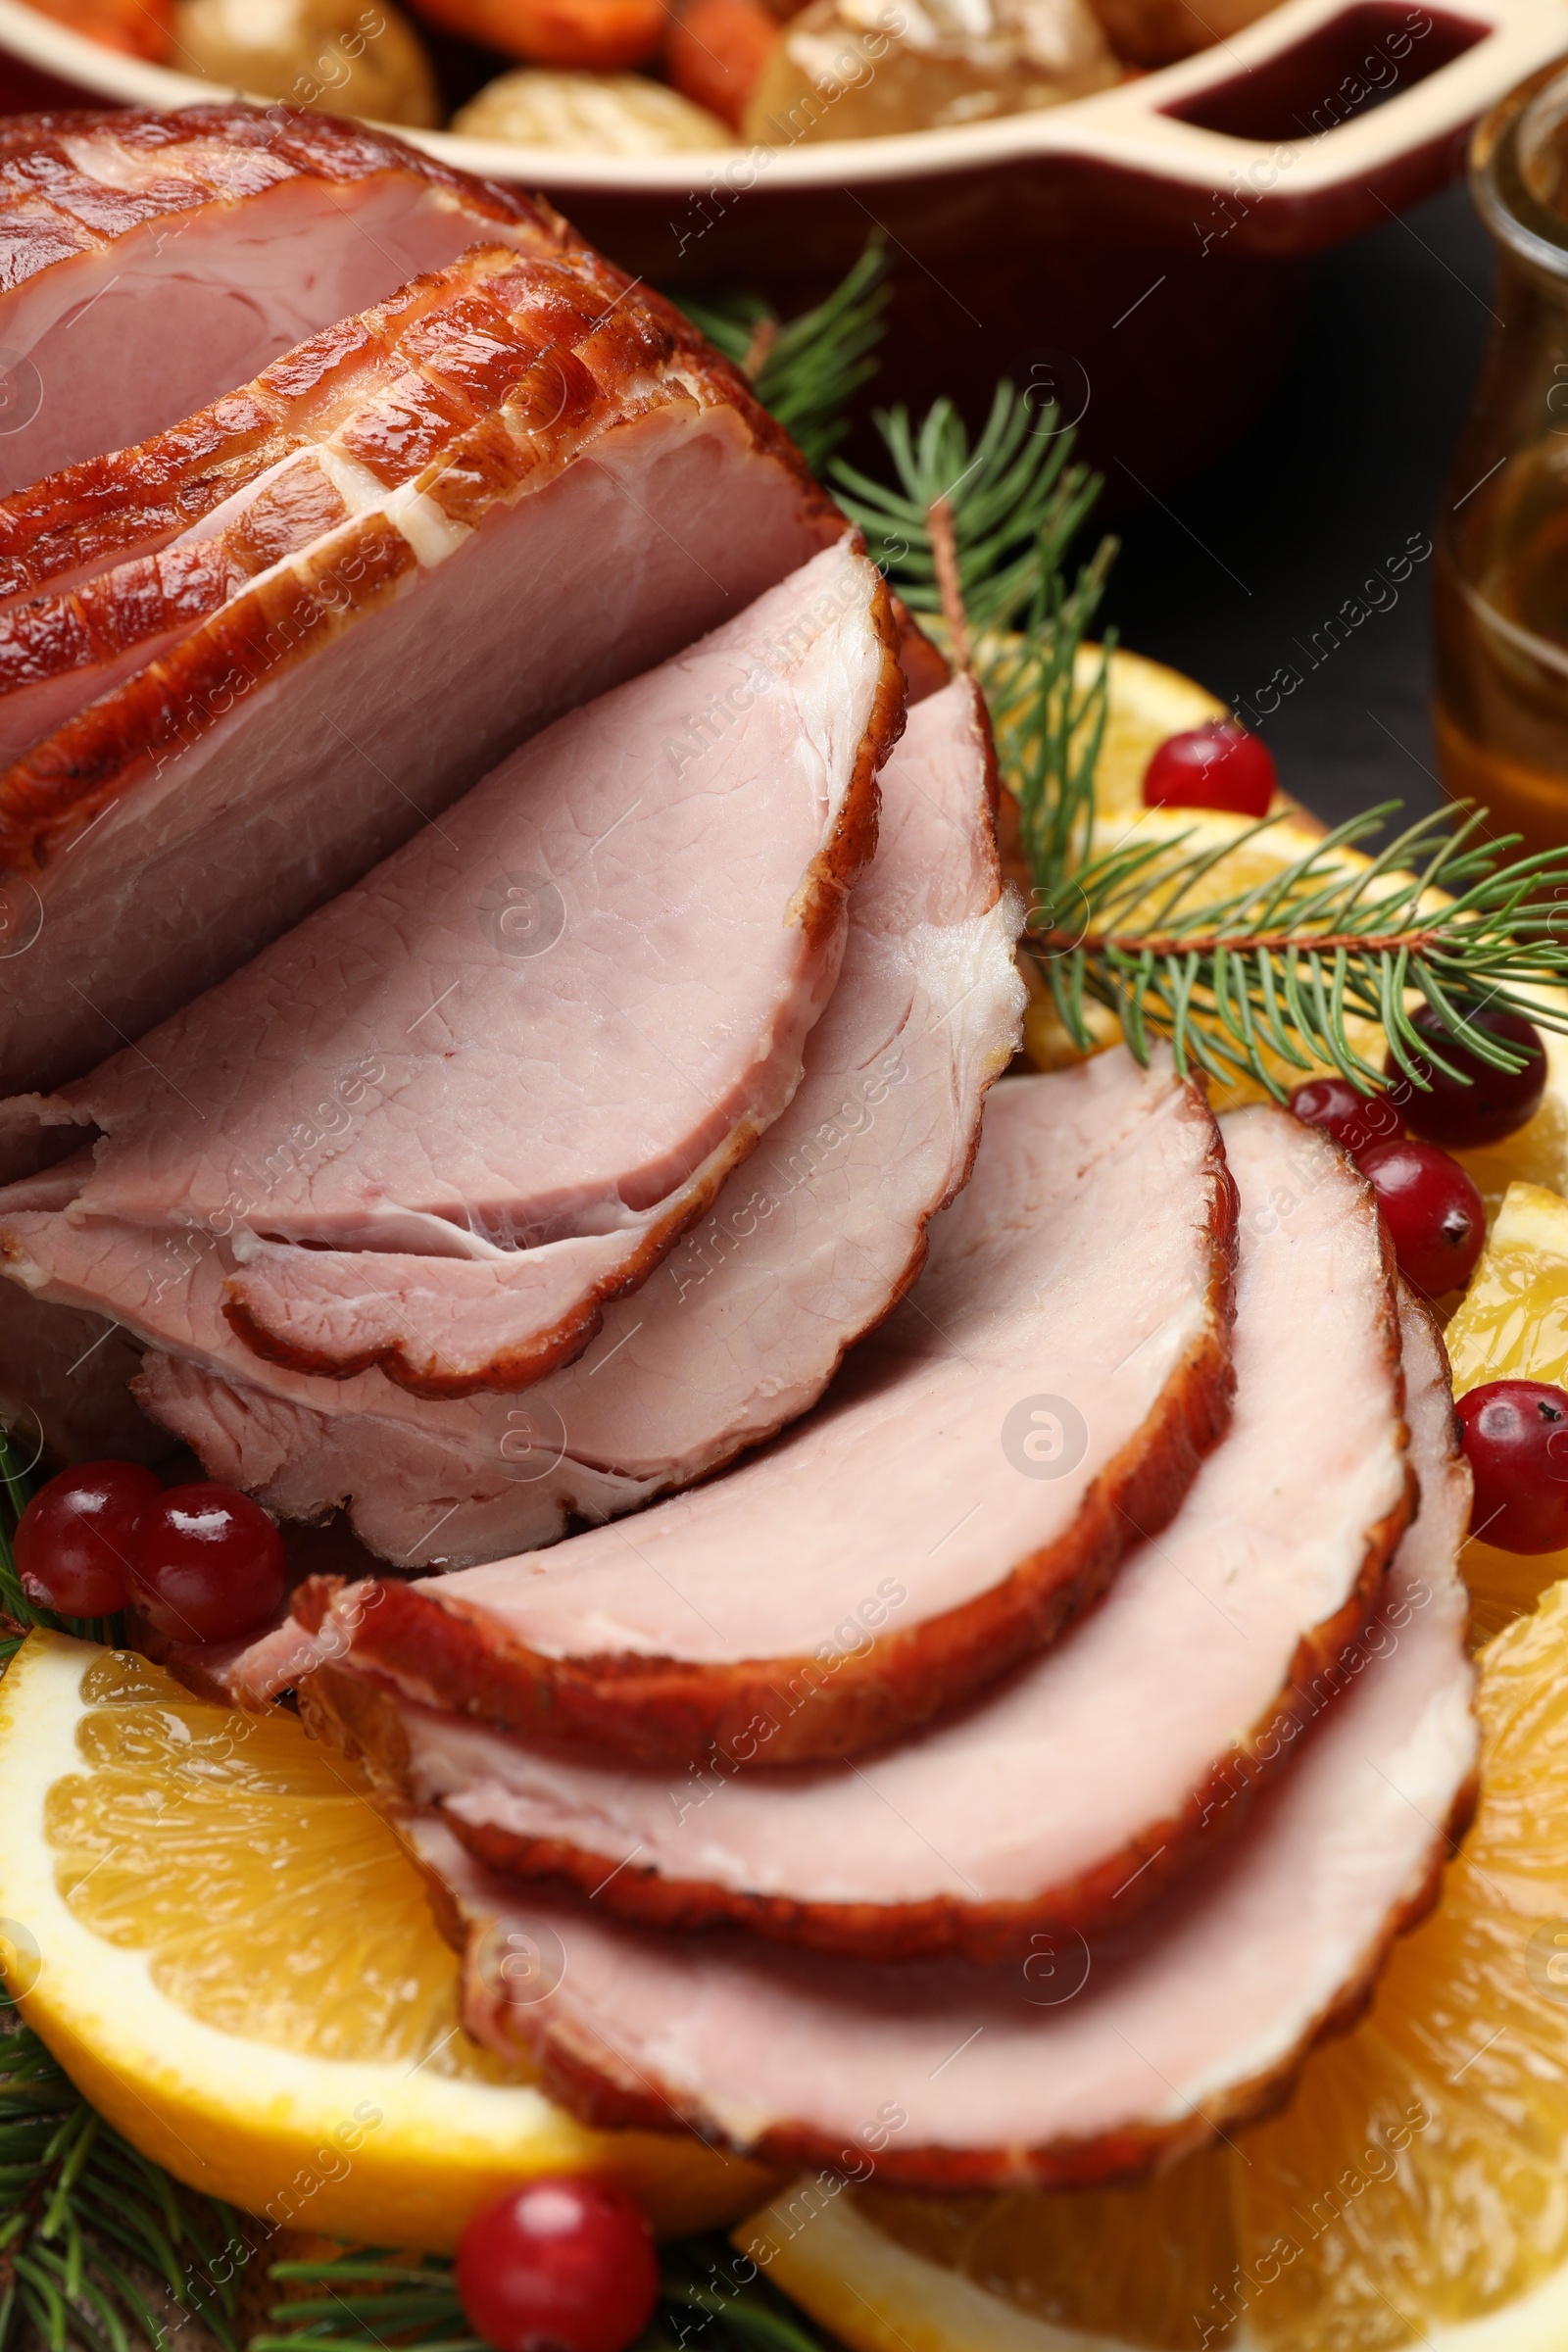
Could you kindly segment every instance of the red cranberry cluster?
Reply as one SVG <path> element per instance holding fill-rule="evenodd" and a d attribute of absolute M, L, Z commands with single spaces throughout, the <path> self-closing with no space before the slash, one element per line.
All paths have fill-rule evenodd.
<path fill-rule="evenodd" d="M 1418 1055 L 1413 1081 L 1390 1054 L 1385 1066 L 1389 1088 L 1363 1094 L 1339 1077 L 1311 1081 L 1294 1090 L 1290 1103 L 1297 1116 L 1329 1131 L 1353 1157 L 1376 1191 L 1402 1276 L 1424 1295 L 1435 1298 L 1467 1282 L 1484 1242 L 1484 1207 L 1472 1179 L 1445 1147 L 1470 1148 L 1499 1142 L 1531 1119 L 1540 1104 L 1546 1076 L 1545 1053 L 1535 1026 L 1513 1013 L 1486 1011 L 1471 1016 L 1476 1025 L 1520 1051 L 1522 1067 L 1502 1072 L 1444 1037 L 1443 1024 L 1428 1007 L 1414 1017 L 1450 1069 Z M 1476 1487 L 1471 1531 L 1498 1548 L 1533 1554 L 1568 1547 L 1568 1393 L 1547 1384 L 1505 1379 L 1471 1390 L 1457 1404 L 1459 1429 Z"/>
<path fill-rule="evenodd" d="M 238 1640 L 269 1622 L 283 1600 L 287 1585 L 283 1542 L 272 1520 L 247 1495 L 216 1483 L 193 1483 L 165 1490 L 151 1471 L 130 1462 L 108 1460 L 81 1465 L 52 1478 L 28 1502 L 16 1531 L 15 1558 L 24 1591 L 30 1601 L 69 1617 L 89 1620 L 112 1615 L 134 1602 L 149 1625 L 170 1640 L 202 1643 Z"/>

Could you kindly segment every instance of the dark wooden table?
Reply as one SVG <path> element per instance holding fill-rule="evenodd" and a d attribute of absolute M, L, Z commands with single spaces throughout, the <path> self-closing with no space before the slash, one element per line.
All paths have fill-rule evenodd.
<path fill-rule="evenodd" d="M 1163 504 L 1146 506 L 1128 518 L 1105 611 L 1130 648 L 1178 666 L 1259 720 L 1287 787 L 1332 821 L 1380 801 L 1398 796 L 1413 812 L 1439 803 L 1431 731 L 1430 560 L 1414 563 L 1403 582 L 1389 579 L 1389 561 L 1429 542 L 1451 448 L 1466 411 L 1489 322 L 1492 248 L 1461 187 L 1452 189 L 1333 255 L 1325 263 L 1296 365 L 1262 423 L 1231 455 Z M 1300 683 L 1283 694 L 1279 672 L 1295 672 Z"/>

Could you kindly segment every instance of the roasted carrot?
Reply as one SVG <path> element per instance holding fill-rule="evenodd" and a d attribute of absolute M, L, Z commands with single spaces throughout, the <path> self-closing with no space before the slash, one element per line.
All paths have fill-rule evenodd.
<path fill-rule="evenodd" d="M 646 61 L 658 48 L 666 24 L 664 0 L 414 0 L 417 10 L 433 24 L 526 62 L 603 72 L 622 71 Z"/>
<path fill-rule="evenodd" d="M 171 63 L 172 35 L 172 0 L 30 0 L 30 4 L 39 12 L 105 46 L 155 63 Z"/>
<path fill-rule="evenodd" d="M 780 35 L 779 19 L 761 0 L 688 0 L 670 20 L 664 53 L 670 79 L 680 94 L 711 111 L 738 129 L 745 107 Z"/>

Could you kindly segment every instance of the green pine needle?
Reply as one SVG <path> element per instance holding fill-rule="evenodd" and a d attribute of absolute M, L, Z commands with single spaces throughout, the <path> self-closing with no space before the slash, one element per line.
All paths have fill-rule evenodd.
<path fill-rule="evenodd" d="M 450 2260 L 431 2255 L 415 2262 L 373 2248 L 318 2261 L 277 2263 L 268 2273 L 274 2281 L 320 2292 L 298 2294 L 269 2311 L 275 2331 L 253 2336 L 247 2352 L 367 2352 L 393 2342 L 422 2352 L 487 2352 L 483 2340 L 472 2332 L 458 2299 Z M 706 2352 L 822 2352 L 822 2341 L 748 2261 L 743 2265 L 721 2236 L 688 2238 L 662 2248 L 660 2298 L 655 2318 L 633 2352 L 676 2352 L 697 2344 Z"/>
<path fill-rule="evenodd" d="M 0 2031 L 0 2352 L 10 2352 L 28 2330 L 51 2352 L 130 2352 L 131 2345 L 163 2346 L 170 2329 L 154 2305 L 168 2299 L 199 2320 L 226 2352 L 237 2352 L 233 2323 L 238 2297 L 231 2279 L 216 2284 L 221 2251 L 242 2242 L 240 2220 L 225 2206 L 178 2187 L 101 2120 L 31 2032 L 11 2015 L 10 2031 Z"/>
<path fill-rule="evenodd" d="M 875 349 L 884 331 L 890 293 L 885 240 L 875 233 L 839 287 L 819 305 L 786 323 L 757 295 L 677 298 L 686 315 L 752 382 L 759 400 L 794 438 L 813 471 L 819 471 L 850 429 L 846 411 L 853 395 L 878 371 Z"/>
<path fill-rule="evenodd" d="M 1329 1065 L 1365 1091 L 1386 1079 L 1352 1045 L 1350 1021 L 1381 1024 L 1396 1064 L 1420 1087 L 1416 1055 L 1453 1073 L 1453 1064 L 1410 1017 L 1423 999 L 1447 1038 L 1500 1070 L 1522 1067 L 1521 1053 L 1474 1024 L 1482 1009 L 1520 1011 L 1538 1025 L 1568 1031 L 1568 1007 L 1542 1006 L 1536 992 L 1568 983 L 1568 850 L 1504 861 L 1519 837 L 1483 842 L 1484 812 L 1451 808 L 1380 840 L 1396 801 L 1348 821 L 1278 874 L 1245 891 L 1215 891 L 1208 877 L 1231 850 L 1281 820 L 1268 818 L 1205 851 L 1199 834 L 1146 841 L 1135 823 L 1116 846 L 1096 845 L 1095 778 L 1107 714 L 1110 635 L 1096 659 L 1082 660 L 1115 548 L 1107 539 L 1068 583 L 1067 557 L 1101 485 L 1072 456 L 1073 434 L 1004 381 L 974 447 L 953 403 L 939 400 L 917 430 L 902 409 L 877 417 L 899 486 L 889 489 L 838 462 L 830 469 L 876 558 L 912 611 L 937 615 L 955 660 L 977 674 L 991 708 L 1002 768 L 1016 798 L 1021 845 L 1034 887 L 1026 939 L 1068 1037 L 1085 1053 L 1100 1042 L 1088 1016 L 1092 1004 L 1110 1009 L 1140 1060 L 1158 1035 L 1170 1040 L 1181 1071 L 1199 1069 L 1225 1084 L 1245 1075 L 1282 1099 L 1296 1074 Z M 1335 854 L 1352 848 L 1371 858 L 1365 871 L 1347 873 Z M 1451 906 L 1427 906 L 1433 891 L 1451 894 Z"/>

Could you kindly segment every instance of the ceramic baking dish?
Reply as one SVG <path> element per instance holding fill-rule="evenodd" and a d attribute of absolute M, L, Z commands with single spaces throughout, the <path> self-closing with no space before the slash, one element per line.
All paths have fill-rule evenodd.
<path fill-rule="evenodd" d="M 1082 415 L 1085 446 L 1124 483 L 1161 488 L 1215 455 L 1258 412 L 1288 356 L 1311 258 L 1439 188 L 1458 171 L 1470 128 L 1514 83 L 1568 47 L 1568 11 L 1559 0 L 1469 0 L 1438 7 L 1411 0 L 1290 0 L 1241 33 L 1197 56 L 1073 104 L 983 123 L 884 138 L 645 159 L 598 158 L 422 131 L 403 134 L 456 166 L 547 191 L 589 237 L 628 267 L 663 285 L 746 285 L 796 308 L 840 276 L 875 226 L 886 231 L 897 261 L 895 316 L 883 381 L 916 404 L 946 388 L 977 398 L 1005 369 Z M 0 109 L 114 103 L 172 107 L 213 97 L 213 83 L 117 55 L 13 0 L 0 0 Z"/>

